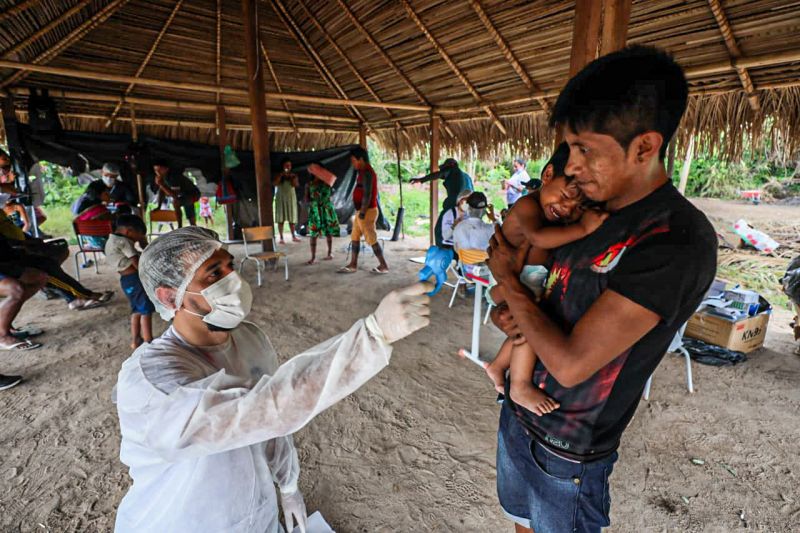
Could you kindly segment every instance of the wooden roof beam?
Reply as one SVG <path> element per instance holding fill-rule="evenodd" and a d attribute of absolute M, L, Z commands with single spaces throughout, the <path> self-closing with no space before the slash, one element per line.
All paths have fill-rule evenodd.
<path fill-rule="evenodd" d="M 263 40 L 260 40 L 260 45 L 264 60 L 267 66 L 277 90 L 280 94 L 283 92 L 281 88 L 280 83 L 270 60 Z M 295 130 L 296 137 L 299 138 L 300 134 L 291 111 L 286 100 L 281 100 L 283 106 L 288 116 L 293 129 Z"/>
<path fill-rule="evenodd" d="M 207 103 L 131 96 L 123 97 L 117 94 L 105 94 L 92 92 L 68 91 L 57 89 L 50 89 L 49 93 L 51 97 L 71 100 L 93 102 L 116 102 L 121 99 L 126 103 L 146 107 L 165 108 L 180 111 L 216 112 L 217 105 L 213 103 Z M 303 119 L 336 122 L 351 124 L 360 124 L 357 118 L 307 113 L 292 112 L 291 116 L 298 119 Z M 251 111 L 249 106 L 222 105 L 228 113 L 249 115 Z M 15 95 L 29 95 L 29 90 L 25 88 L 13 88 L 8 91 Z M 277 110 L 268 110 L 269 115 L 284 117 L 289 117 L 290 113 Z"/>
<path fill-rule="evenodd" d="M 3 53 L 3 58 L 13 58 L 44 36 L 64 22 L 78 13 L 89 4 L 93 0 L 83 0 L 41 28 L 25 39 Z M 0 17 L 5 17 L 5 12 L 4 14 Z"/>
<path fill-rule="evenodd" d="M 0 22 L 1 22 L 37 5 L 37 4 L 41 3 L 41 0 L 27 0 L 23 1 L 16 5 L 8 8 L 2 13 L 0 13 Z"/>
<path fill-rule="evenodd" d="M 362 75 L 340 46 L 336 42 L 328 31 L 322 26 L 314 15 L 308 9 L 302 0 L 297 0 L 306 16 L 323 35 L 347 65 L 356 77 L 370 94 L 377 102 L 381 102 L 381 99 Z M 383 109 L 389 118 L 395 119 L 395 116 L 389 109 Z M 402 129 L 399 123 L 395 120 L 395 124 Z M 407 136 L 407 132 L 402 132 Z"/>
<path fill-rule="evenodd" d="M 400 0 L 409 16 L 414 22 L 459 79 L 479 105 L 492 120 L 495 125 L 504 135 L 507 134 L 507 130 L 491 108 L 483 99 L 465 75 L 430 32 L 407 0 Z"/>
<path fill-rule="evenodd" d="M 287 28 L 304 51 L 308 55 L 315 67 L 334 93 L 347 100 L 348 96 L 309 41 L 299 26 L 294 20 L 291 15 L 283 4 L 282 0 L 270 0 L 274 10 L 282 19 Z M 355 106 L 349 106 L 351 114 L 359 118 L 362 122 L 367 123 L 367 120 Z"/>
<path fill-rule="evenodd" d="M 72 31 L 63 39 L 33 59 L 30 63 L 37 64 L 46 63 L 58 55 L 64 49 L 70 46 L 82 38 L 92 30 L 103 23 L 118 10 L 126 4 L 130 0 L 113 0 L 89 18 Z M 0 89 L 19 81 L 28 75 L 30 70 L 15 73 L 0 82 Z"/>
<path fill-rule="evenodd" d="M 26 72 L 31 72 L 111 83 L 136 83 L 136 85 L 201 92 L 227 94 L 238 96 L 247 96 L 247 91 L 242 89 L 192 82 L 179 82 L 149 78 L 136 78 L 129 76 L 112 74 L 107 72 L 92 71 L 0 60 L 0 68 L 8 68 Z M 266 92 L 267 99 L 276 100 L 286 100 L 338 106 L 345 105 L 363 107 L 384 108 L 411 111 L 431 111 L 430 107 L 425 105 L 384 102 L 377 102 L 365 100 L 341 98 L 335 98 L 285 93 Z"/>
<path fill-rule="evenodd" d="M 540 91 L 540 89 L 533 81 L 530 76 L 514 54 L 507 42 L 499 32 L 483 8 L 479 0 L 469 0 L 470 4 L 477 15 L 497 44 L 503 55 L 518 75 L 529 91 Z M 536 97 L 536 101 L 540 104 L 544 111 L 550 112 L 550 105 L 543 97 Z"/>
<path fill-rule="evenodd" d="M 182 5 L 184 0 L 178 0 L 167 19 L 164 23 L 142 62 L 140 64 L 134 76 L 135 78 L 139 78 L 147 66 Z M 105 127 L 108 128 L 116 118 L 123 104 L 123 99 L 119 99 L 106 123 Z M 130 83 L 124 92 L 124 96 L 129 95 L 135 87 L 135 83 Z"/>
<path fill-rule="evenodd" d="M 730 57 L 735 60 L 743 56 L 734 35 L 726 14 L 719 0 L 708 0 L 709 6 L 716 20 L 717 25 L 722 35 Z M 748 97 L 749 104 L 754 111 L 759 111 L 760 107 L 759 98 L 755 91 L 752 80 L 746 68 L 739 66 L 736 70 L 741 83 Z"/>

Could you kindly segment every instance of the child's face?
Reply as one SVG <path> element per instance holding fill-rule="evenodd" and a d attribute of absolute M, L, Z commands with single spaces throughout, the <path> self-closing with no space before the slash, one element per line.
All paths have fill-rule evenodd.
<path fill-rule="evenodd" d="M 292 169 L 292 163 L 290 162 L 285 162 L 282 167 L 284 172 L 290 172 Z"/>
<path fill-rule="evenodd" d="M 548 175 L 546 172 L 542 179 L 543 183 L 539 193 L 539 202 L 545 217 L 548 221 L 555 222 L 573 222 L 579 218 L 581 213 L 579 208 L 582 198 L 579 190 L 574 182 L 568 183 L 564 176 L 560 176 L 556 177 Z"/>
<path fill-rule="evenodd" d="M 145 243 L 147 242 L 145 233 L 132 228 L 124 227 L 118 230 L 118 233 L 136 242 Z"/>

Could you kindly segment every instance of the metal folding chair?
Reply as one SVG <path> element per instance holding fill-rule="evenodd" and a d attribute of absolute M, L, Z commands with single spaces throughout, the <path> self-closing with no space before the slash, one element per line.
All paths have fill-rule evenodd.
<path fill-rule="evenodd" d="M 488 259 L 488 255 L 485 250 L 465 249 L 456 250 L 458 268 L 451 268 L 457 278 L 454 284 L 447 284 L 453 287 L 453 293 L 448 307 L 452 307 L 458 290 L 461 285 L 472 285 L 474 282 L 468 279 L 465 272 L 464 265 L 479 265 L 485 263 Z"/>
<path fill-rule="evenodd" d="M 242 232 L 244 244 L 244 249 L 245 257 L 241 259 L 239 271 L 243 275 L 243 267 L 246 261 L 255 261 L 257 269 L 257 276 L 258 286 L 262 285 L 261 279 L 262 261 L 266 267 L 266 261 L 271 260 L 275 261 L 274 270 L 277 270 L 278 262 L 280 258 L 284 258 L 285 280 L 289 280 L 288 258 L 286 254 L 277 250 L 274 235 L 274 228 L 270 226 L 258 226 L 260 227 L 243 228 Z M 268 252 L 262 252 L 251 254 L 248 249 L 248 244 L 261 243 L 264 241 L 271 241 L 273 246 L 276 251 Z"/>
<path fill-rule="evenodd" d="M 111 220 L 103 220 L 81 221 L 73 221 L 73 227 L 78 245 L 78 251 L 74 254 L 74 258 L 76 271 L 76 279 L 80 282 L 80 266 L 78 262 L 78 255 L 83 254 L 85 263 L 86 253 L 91 253 L 93 257 L 96 273 L 99 273 L 97 257 L 97 253 L 104 253 L 104 249 L 87 243 L 80 238 L 84 236 L 107 237 L 112 233 L 112 224 Z"/>
<path fill-rule="evenodd" d="M 686 370 L 687 388 L 689 393 L 694 393 L 693 384 L 692 371 L 690 354 L 683 345 L 683 334 L 686 328 L 686 324 L 684 324 L 680 330 L 676 334 L 672 342 L 667 350 L 667 353 L 674 353 L 682 355 L 685 357 Z M 646 382 L 643 397 L 644 400 L 649 400 L 652 381 L 652 374 Z"/>

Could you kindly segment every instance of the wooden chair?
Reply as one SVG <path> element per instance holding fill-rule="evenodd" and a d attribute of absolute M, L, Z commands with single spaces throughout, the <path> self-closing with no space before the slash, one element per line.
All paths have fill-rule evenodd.
<path fill-rule="evenodd" d="M 178 219 L 177 214 L 174 210 L 168 209 L 152 209 L 149 214 L 149 219 L 150 223 L 148 236 L 152 237 L 164 234 L 165 233 L 160 231 L 156 234 L 153 230 L 153 224 L 158 222 L 159 226 L 165 223 L 169 224 L 170 231 L 174 229 L 173 224 L 178 224 Z"/>
<path fill-rule="evenodd" d="M 243 267 L 246 261 L 255 261 L 257 268 L 257 274 L 258 286 L 262 286 L 261 277 L 262 261 L 265 267 L 268 260 L 274 260 L 274 270 L 277 270 L 278 262 L 280 258 L 284 258 L 285 280 L 289 280 L 288 257 L 284 252 L 277 251 L 274 236 L 274 228 L 270 226 L 258 226 L 260 227 L 243 228 L 242 232 L 244 244 L 245 257 L 241 259 L 239 272 L 243 275 Z M 248 249 L 249 244 L 265 242 L 263 241 L 271 241 L 273 246 L 276 251 L 268 252 L 262 252 L 251 254 Z"/>
<path fill-rule="evenodd" d="M 76 279 L 80 282 L 80 266 L 78 262 L 78 255 L 83 254 L 85 263 L 86 253 L 91 253 L 93 256 L 96 273 L 99 273 L 97 257 L 97 253 L 104 253 L 104 249 L 84 242 L 81 238 L 83 236 L 108 237 L 112 232 L 112 220 L 75 221 L 73 222 L 73 227 L 78 245 L 78 250 L 74 255 L 76 271 Z"/>

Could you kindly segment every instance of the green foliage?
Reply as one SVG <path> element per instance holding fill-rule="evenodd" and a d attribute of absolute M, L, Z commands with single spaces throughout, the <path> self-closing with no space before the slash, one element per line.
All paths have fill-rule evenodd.
<path fill-rule="evenodd" d="M 730 163 L 720 160 L 717 156 L 706 154 L 699 154 L 692 161 L 686 187 L 686 195 L 692 197 L 710 197 L 726 199 L 735 199 L 740 197 L 739 192 L 743 190 L 759 189 L 771 181 L 791 178 L 794 172 L 794 163 L 782 164 L 761 154 L 750 159 L 735 163 Z M 677 160 L 672 178 L 677 187 L 679 183 L 681 162 Z"/>
<path fill-rule="evenodd" d="M 41 162 L 43 183 L 45 192 L 45 205 L 71 205 L 82 193 L 84 188 L 78 184 L 76 180 L 71 173 L 61 166 L 46 162 Z"/>

